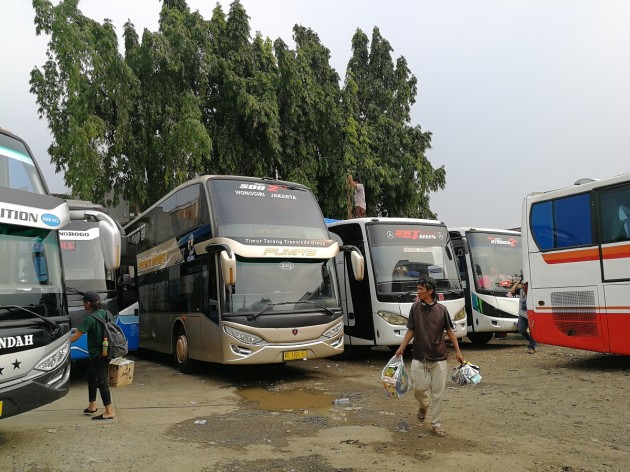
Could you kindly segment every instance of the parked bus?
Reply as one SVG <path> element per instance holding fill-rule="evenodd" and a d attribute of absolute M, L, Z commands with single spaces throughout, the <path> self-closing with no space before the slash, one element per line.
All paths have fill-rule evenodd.
<path fill-rule="evenodd" d="M 518 310 L 518 292 L 512 293 L 511 288 L 522 279 L 522 252 L 520 232 L 505 230 L 463 227 L 461 228 L 448 228 L 457 260 L 460 276 L 465 294 L 467 321 L 467 335 L 471 342 L 478 344 L 484 344 L 490 341 L 495 333 L 517 332 Z"/>
<path fill-rule="evenodd" d="M 584 179 L 567 188 L 530 195 L 524 199 L 522 229 L 524 252 L 524 280 L 528 282 L 527 305 L 531 332 L 537 342 L 599 352 L 630 355 L 630 345 L 627 332 L 630 327 L 630 173 L 603 180 Z"/>
<path fill-rule="evenodd" d="M 317 202 L 309 189 L 303 185 L 266 179 L 231 176 L 202 176 L 179 186 L 126 226 L 129 262 L 133 264 L 129 274 L 137 290 L 140 331 L 140 347 L 173 355 L 181 371 L 190 373 L 196 360 L 230 364 L 263 364 L 337 355 L 343 351 L 343 323 L 333 260 L 341 248 L 329 235 Z M 357 278 L 361 278 L 363 263 L 357 250 L 352 255 Z"/>
<path fill-rule="evenodd" d="M 70 320 L 64 295 L 64 283 L 58 233 L 69 221 L 69 210 L 65 201 L 48 195 L 48 190 L 28 145 L 20 138 L 0 128 L 0 258 L 2 265 L 0 272 L 0 419 L 23 413 L 54 401 L 66 395 L 69 389 L 70 361 L 69 352 Z"/>
<path fill-rule="evenodd" d="M 345 245 L 350 245 L 359 249 L 365 260 L 366 267 L 364 280 L 357 280 L 352 271 L 348 267 L 348 258 L 341 254 L 337 257 L 337 272 L 339 277 L 344 311 L 344 328 L 347 344 L 353 346 L 389 346 L 393 349 L 399 347 L 405 335 L 409 312 L 417 294 L 417 280 L 424 275 L 435 279 L 437 284 L 437 295 L 439 302 L 446 306 L 453 321 L 455 335 L 459 338 L 466 336 L 466 317 L 464 307 L 464 293 L 461 287 L 455 260 L 447 229 L 443 223 L 431 220 L 399 218 L 358 218 L 328 223 L 328 229 Z"/>
<path fill-rule="evenodd" d="M 67 200 L 70 210 L 70 223 L 59 232 L 61 243 L 68 303 L 73 329 L 77 328 L 86 315 L 83 305 L 83 293 L 89 290 L 97 292 L 100 296 L 103 303 L 103 307 L 111 312 L 127 337 L 129 351 L 138 350 L 138 317 L 132 312 L 120 311 L 125 306 L 120 304 L 124 287 L 120 276 L 121 240 L 122 227 L 110 217 L 106 208 L 99 204 L 80 200 Z M 71 345 L 71 360 L 88 359 L 87 335 L 85 334 Z"/>

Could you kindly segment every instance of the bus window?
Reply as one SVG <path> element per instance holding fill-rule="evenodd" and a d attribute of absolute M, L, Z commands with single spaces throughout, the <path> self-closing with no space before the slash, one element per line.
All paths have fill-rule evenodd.
<path fill-rule="evenodd" d="M 542 250 L 556 249 L 577 246 L 593 244 L 592 236 L 590 202 L 589 194 L 584 193 L 572 196 L 534 204 L 531 210 L 531 232 L 538 246 Z"/>
<path fill-rule="evenodd" d="M 605 189 L 599 193 L 598 206 L 599 222 L 601 234 L 601 243 L 608 243 L 630 239 L 630 185 Z"/>

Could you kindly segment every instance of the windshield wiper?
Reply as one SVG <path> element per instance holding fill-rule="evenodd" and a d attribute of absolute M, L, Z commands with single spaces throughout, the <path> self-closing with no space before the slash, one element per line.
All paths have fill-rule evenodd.
<path fill-rule="evenodd" d="M 56 331 L 60 329 L 60 325 L 44 316 L 41 315 L 27 308 L 16 305 L 0 305 L 0 309 L 6 309 L 7 311 L 16 310 L 21 310 L 31 314 L 43 320 L 55 328 L 53 335 L 55 335 Z M 28 306 L 33 306 L 32 304 Z"/>
<path fill-rule="evenodd" d="M 297 301 L 285 302 L 271 303 L 266 306 L 261 311 L 254 315 L 247 316 L 248 321 L 256 320 L 258 317 L 264 313 L 270 308 L 277 306 L 285 305 L 308 304 L 316 306 L 331 316 L 336 314 L 326 307 L 316 302 L 308 300 L 303 301 Z"/>
<path fill-rule="evenodd" d="M 263 182 L 264 181 L 268 181 L 277 182 L 279 186 L 279 187 L 284 188 L 291 190 L 306 191 L 304 190 L 306 189 L 288 185 L 284 184 L 286 183 L 281 182 L 276 179 L 269 177 L 262 177 Z"/>

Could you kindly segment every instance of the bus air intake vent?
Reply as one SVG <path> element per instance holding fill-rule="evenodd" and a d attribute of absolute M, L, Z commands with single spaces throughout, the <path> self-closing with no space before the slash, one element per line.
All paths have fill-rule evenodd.
<path fill-rule="evenodd" d="M 557 328 L 566 336 L 579 337 L 600 337 L 599 332 L 596 311 L 594 291 L 566 291 L 562 292 L 551 292 L 552 317 Z"/>

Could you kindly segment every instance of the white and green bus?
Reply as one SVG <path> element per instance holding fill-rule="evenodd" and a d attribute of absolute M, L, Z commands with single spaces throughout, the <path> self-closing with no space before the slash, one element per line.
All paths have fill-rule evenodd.
<path fill-rule="evenodd" d="M 513 286 L 522 280 L 523 271 L 521 233 L 511 230 L 464 227 L 448 228 L 455 252 L 466 299 L 467 325 L 467 336 L 474 344 L 486 344 L 495 336 L 518 331 L 517 327 L 520 291 L 511 290 Z"/>
<path fill-rule="evenodd" d="M 2 266 L 0 273 L 0 419 L 23 413 L 52 402 L 67 394 L 69 387 L 70 363 L 70 319 L 66 302 L 58 231 L 68 223 L 70 218 L 68 206 L 64 200 L 51 196 L 28 146 L 23 140 L 4 129 L 0 129 L 0 259 Z"/>
<path fill-rule="evenodd" d="M 202 176 L 182 184 L 152 206 L 125 227 L 130 278 L 137 293 L 141 348 L 173 355 L 181 371 L 190 373 L 196 361 L 230 364 L 264 364 L 338 355 L 344 350 L 343 323 L 334 260 L 340 250 L 350 251 L 357 277 L 362 277 L 363 261 L 358 251 L 340 246 L 330 238 L 319 207 L 311 191 L 303 185 L 268 179 L 231 176 Z"/>

